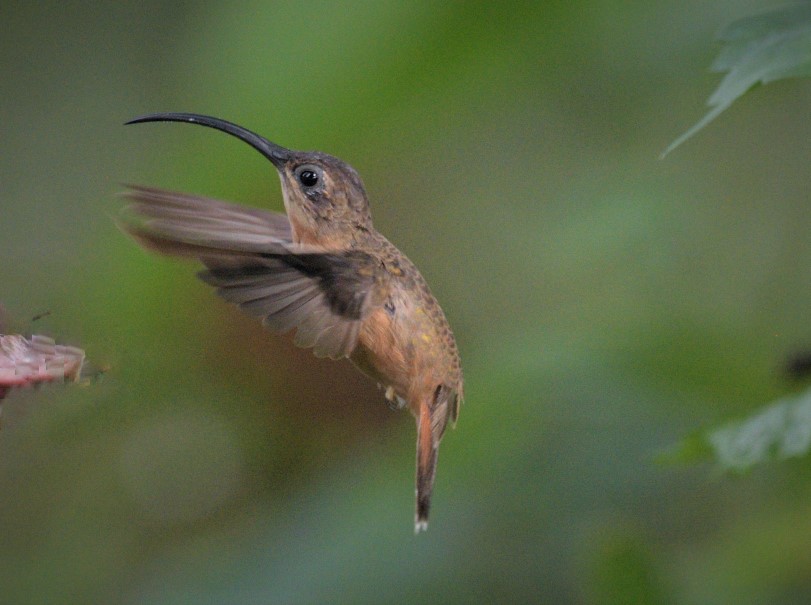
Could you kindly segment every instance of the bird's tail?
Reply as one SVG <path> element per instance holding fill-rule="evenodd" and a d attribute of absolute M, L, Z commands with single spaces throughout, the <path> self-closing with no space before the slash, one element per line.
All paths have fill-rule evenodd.
<path fill-rule="evenodd" d="M 435 434 L 432 421 L 431 407 L 424 404 L 419 409 L 417 420 L 417 457 L 415 534 L 427 529 L 430 506 L 436 470 L 440 435 Z"/>

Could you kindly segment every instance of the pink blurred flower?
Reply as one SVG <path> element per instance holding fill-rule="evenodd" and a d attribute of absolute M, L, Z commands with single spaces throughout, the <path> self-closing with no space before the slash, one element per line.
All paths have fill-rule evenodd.
<path fill-rule="evenodd" d="M 39 335 L 34 335 L 29 339 L 19 335 L 0 335 L 0 400 L 4 397 L 10 388 L 47 382 L 60 381 L 77 381 L 80 376 L 85 355 L 83 350 L 71 346 L 57 345 L 53 339 Z"/>

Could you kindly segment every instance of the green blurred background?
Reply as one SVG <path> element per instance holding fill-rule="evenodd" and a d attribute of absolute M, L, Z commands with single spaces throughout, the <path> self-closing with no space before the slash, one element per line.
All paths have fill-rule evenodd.
<path fill-rule="evenodd" d="M 756 90 L 662 162 L 659 152 L 698 118 L 719 77 L 706 71 L 718 48 L 712 37 L 724 23 L 778 3 L 677 1 L 492 3 L 382 2 L 145 2 L 4 3 L 0 9 L 0 300 L 13 320 L 7 330 L 43 333 L 82 347 L 105 376 L 89 384 L 12 393 L 6 402 L 0 444 L 0 603 L 250 604 L 257 603 L 673 603 L 798 604 L 811 602 L 811 488 L 806 461 L 769 465 L 742 477 L 720 476 L 710 468 L 661 465 L 656 459 L 692 430 L 721 423 L 798 388 L 778 371 L 786 354 L 811 344 L 811 214 L 808 209 L 811 83 L 791 80 Z M 431 527 L 426 535 L 412 535 L 414 420 L 387 408 L 380 392 L 346 362 L 319 361 L 220 301 L 194 275 L 194 264 L 146 255 L 113 226 L 121 183 L 131 182 L 199 193 L 282 210 L 278 178 L 262 156 L 222 133 L 172 123 L 122 127 L 124 120 L 156 110 L 212 114 L 240 123 L 287 147 L 328 151 L 355 165 L 366 181 L 377 226 L 421 267 L 455 329 L 466 375 L 466 398 L 457 427 L 443 441 Z"/>

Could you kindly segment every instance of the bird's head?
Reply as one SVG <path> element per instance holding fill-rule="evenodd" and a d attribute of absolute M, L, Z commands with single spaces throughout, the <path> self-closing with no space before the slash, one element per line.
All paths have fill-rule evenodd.
<path fill-rule="evenodd" d="M 240 126 L 218 118 L 188 113 L 156 113 L 130 120 L 127 124 L 164 121 L 183 122 L 205 126 L 225 132 L 249 144 L 265 156 L 275 167 L 281 179 L 285 206 L 296 242 L 339 248 L 344 248 L 354 239 L 361 237 L 372 228 L 369 204 L 364 186 L 357 172 L 349 165 L 335 157 L 321 152 L 307 152 L 290 150 L 272 142 Z"/>

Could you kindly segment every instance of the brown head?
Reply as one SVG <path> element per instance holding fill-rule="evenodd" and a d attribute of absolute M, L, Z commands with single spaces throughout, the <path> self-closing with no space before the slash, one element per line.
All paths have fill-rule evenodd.
<path fill-rule="evenodd" d="M 230 134 L 249 144 L 269 159 L 278 172 L 281 180 L 285 207 L 292 227 L 294 240 L 301 243 L 320 245 L 329 248 L 344 248 L 355 240 L 362 239 L 372 226 L 368 199 L 361 179 L 353 168 L 339 159 L 321 152 L 305 152 L 286 149 L 238 125 L 213 117 L 187 113 L 157 113 L 130 120 L 127 124 L 162 121 L 185 122 L 210 127 Z"/>

